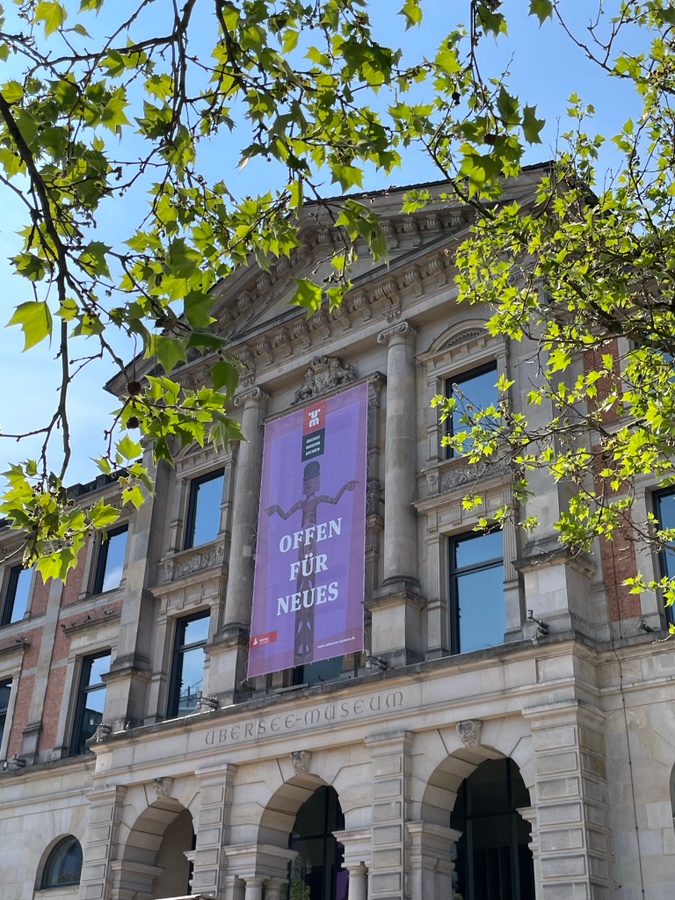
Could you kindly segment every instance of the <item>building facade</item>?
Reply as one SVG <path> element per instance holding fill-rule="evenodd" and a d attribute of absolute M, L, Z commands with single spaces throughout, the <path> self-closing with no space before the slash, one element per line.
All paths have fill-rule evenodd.
<path fill-rule="evenodd" d="M 391 250 L 386 266 L 361 256 L 344 306 L 311 314 L 287 305 L 297 277 L 325 277 L 337 235 L 325 210 L 308 208 L 299 250 L 267 271 L 243 267 L 214 291 L 213 317 L 241 364 L 241 381 L 232 409 L 248 440 L 222 451 L 194 446 L 181 451 L 174 468 L 159 464 L 155 497 L 90 543 L 66 586 L 20 570 L 20 541 L 2 528 L 0 659 L 0 895 L 7 900 L 148 900 L 193 895 L 226 900 L 670 900 L 675 889 L 675 644 L 665 639 L 667 615 L 656 595 L 630 595 L 621 580 L 638 570 L 655 575 L 671 561 L 617 542 L 574 557 L 559 548 L 554 527 L 570 488 L 534 473 L 524 515 L 538 515 L 538 529 L 526 536 L 513 525 L 485 534 L 474 531 L 478 519 L 513 501 L 509 466 L 472 466 L 440 444 L 446 428 L 430 400 L 452 390 L 475 403 L 489 403 L 501 373 L 514 381 L 508 401 L 517 410 L 525 406 L 534 348 L 487 334 L 487 311 L 455 303 L 453 250 L 470 232 L 467 211 L 440 200 L 413 215 L 401 216 L 401 190 L 374 196 Z M 320 533 L 320 514 L 287 507 L 258 509 L 268 424 L 357 390 L 364 399 L 364 512 L 356 522 L 366 542 L 345 570 L 360 581 L 365 647 L 317 660 L 296 648 L 292 664 L 250 675 L 252 596 L 264 562 L 258 549 L 263 522 L 288 517 L 288 533 Z M 333 504 L 335 524 L 359 488 L 331 489 L 325 464 L 321 495 L 306 485 L 319 471 L 307 468 L 296 490 Z M 300 629 L 302 596 L 325 597 L 296 573 L 286 598 L 276 606 Z M 639 497 L 666 523 L 675 515 L 675 493 L 658 493 L 646 482 Z M 81 504 L 117 497 L 117 487 L 103 478 L 74 492 Z M 189 387 L 207 383 L 210 359 L 198 358 L 178 373 Z M 532 197 L 541 171 L 533 167 L 507 189 L 507 197 Z M 281 455 L 276 479 L 293 478 L 296 467 Z M 467 510 L 461 499 L 475 488 L 482 505 Z M 317 632 L 326 604 L 301 626 Z"/>

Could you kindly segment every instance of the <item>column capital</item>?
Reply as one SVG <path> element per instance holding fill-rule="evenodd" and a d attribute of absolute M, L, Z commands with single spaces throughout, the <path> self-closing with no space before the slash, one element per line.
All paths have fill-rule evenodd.
<path fill-rule="evenodd" d="M 236 394 L 233 401 L 235 407 L 251 404 L 255 402 L 259 403 L 268 401 L 270 395 L 257 385 L 250 387 L 248 387 Z"/>
<path fill-rule="evenodd" d="M 392 326 L 379 333 L 377 337 L 377 342 L 381 344 L 386 343 L 392 344 L 405 342 L 410 339 L 415 337 L 417 333 L 416 329 L 407 321 L 403 321 Z"/>

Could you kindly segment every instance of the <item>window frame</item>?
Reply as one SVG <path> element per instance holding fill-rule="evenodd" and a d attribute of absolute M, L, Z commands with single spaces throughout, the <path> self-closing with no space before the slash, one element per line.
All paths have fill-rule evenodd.
<path fill-rule="evenodd" d="M 20 621 L 29 612 L 32 595 L 33 583 L 33 568 L 25 568 L 20 564 L 8 567 L 2 599 L 2 609 L 0 615 L 0 627 L 4 627 Z M 25 607 L 21 616 L 16 618 L 14 616 L 14 609 L 16 601 L 17 589 L 20 583 L 21 577 L 24 573 L 28 576 L 29 581 Z"/>
<path fill-rule="evenodd" d="M 466 531 L 447 536 L 448 586 L 448 622 L 450 654 L 455 655 L 476 651 L 470 650 L 461 650 L 461 624 L 458 579 L 463 576 L 498 568 L 502 569 L 502 589 L 501 594 L 506 619 L 506 599 L 503 587 L 505 566 L 503 532 L 502 532 L 502 556 L 490 558 L 468 566 L 456 567 L 454 563 L 455 553 L 454 549 L 459 542 L 481 537 L 485 534 L 493 533 L 502 530 L 497 528 L 491 528 L 482 534 L 480 532 Z M 502 637 L 502 642 L 489 646 L 501 646 L 504 642 Z"/>
<path fill-rule="evenodd" d="M 187 495 L 187 504 L 183 545 L 183 549 L 187 550 L 202 546 L 215 540 L 221 529 L 221 525 L 222 491 L 224 487 L 225 467 L 221 466 L 193 478 L 189 481 Z M 196 544 L 194 540 L 199 503 L 199 488 L 204 484 L 222 478 L 221 495 L 217 525 L 214 537 L 207 541 L 201 542 Z"/>
<path fill-rule="evenodd" d="M 91 676 L 91 670 L 97 659 L 107 658 L 112 661 L 112 649 L 104 649 L 95 653 L 87 655 L 81 657 L 80 662 L 77 694 L 75 700 L 73 723 L 68 756 L 78 756 L 90 752 L 86 746 L 86 741 L 92 738 L 94 732 L 82 741 L 85 712 L 87 708 L 87 700 L 90 694 L 103 691 L 105 704 L 105 694 L 107 687 L 105 680 L 99 681 L 92 685 L 88 681 Z M 103 712 L 101 721 L 104 721 Z"/>
<path fill-rule="evenodd" d="M 0 691 L 7 687 L 7 705 L 3 708 L 0 702 L 0 759 L 6 759 L 6 747 L 8 743 L 9 733 L 9 727 L 11 720 L 13 693 L 12 689 L 14 680 L 12 677 L 2 677 L 0 680 Z"/>
<path fill-rule="evenodd" d="M 183 663 L 185 654 L 201 647 L 204 651 L 204 658 L 206 654 L 205 649 L 211 624 L 211 609 L 197 611 L 175 620 L 175 628 L 171 661 L 169 688 L 167 700 L 167 719 L 179 718 L 196 710 L 199 705 L 197 701 L 194 708 L 188 712 L 181 713 L 179 704 L 181 693 L 181 685 L 183 670 Z M 207 639 L 195 641 L 188 644 L 184 644 L 185 630 L 191 622 L 198 621 L 204 619 L 208 620 Z"/>
<path fill-rule="evenodd" d="M 83 855 L 82 846 L 79 840 L 73 835 L 67 835 L 57 841 L 51 849 L 48 854 L 43 867 L 40 882 L 39 890 L 42 891 L 75 886 L 81 884 L 81 878 L 83 859 Z M 55 864 L 67 855 L 71 850 L 76 848 L 79 852 L 79 869 L 77 880 L 73 880 L 65 882 L 54 882 L 52 876 L 54 873 Z M 68 844 L 69 846 L 65 853 L 60 853 Z"/>
<path fill-rule="evenodd" d="M 119 588 L 124 578 L 124 570 L 126 563 L 126 558 L 128 543 L 129 523 L 123 523 L 110 529 L 105 532 L 105 537 L 101 537 L 97 547 L 96 564 L 94 570 L 92 584 L 92 594 L 96 595 L 110 592 Z M 125 543 L 122 567 L 122 573 L 119 583 L 113 587 L 103 590 L 106 577 L 106 571 L 108 560 L 111 539 L 123 533 L 127 535 Z"/>
<path fill-rule="evenodd" d="M 444 396 L 449 399 L 452 395 L 452 385 L 457 384 L 459 387 L 472 379 L 490 372 L 494 372 L 495 384 L 499 378 L 499 368 L 498 359 L 494 358 L 486 362 L 463 370 L 456 374 L 452 374 L 445 377 L 444 388 Z M 459 453 L 450 446 L 446 445 L 446 459 L 463 459 L 467 452 Z M 450 437 L 454 436 L 452 412 L 445 421 L 444 437 Z M 494 406 L 499 400 L 499 393 L 495 386 Z"/>
<path fill-rule="evenodd" d="M 654 491 L 651 498 L 653 512 L 660 528 L 663 527 L 661 515 L 660 505 L 662 498 L 669 497 L 675 497 L 675 489 L 669 488 L 655 491 Z M 658 559 L 658 573 L 659 577 L 671 577 L 668 572 L 667 561 L 667 548 L 661 547 L 657 551 Z M 675 607 L 667 605 L 663 602 L 663 613 L 668 625 L 675 624 Z M 675 543 L 672 551 L 675 556 Z M 671 575 L 675 578 L 675 570 Z"/>

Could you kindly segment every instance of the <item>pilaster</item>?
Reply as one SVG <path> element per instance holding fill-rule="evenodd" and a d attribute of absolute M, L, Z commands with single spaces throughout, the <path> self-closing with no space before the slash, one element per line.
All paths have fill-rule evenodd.
<path fill-rule="evenodd" d="M 454 846 L 461 836 L 461 831 L 421 821 L 405 823 L 410 845 L 410 884 L 409 895 L 420 900 L 444 900 L 453 896 L 452 877 L 455 868 L 454 857 Z"/>
<path fill-rule="evenodd" d="M 601 728 L 603 719 L 600 713 L 581 707 L 576 700 L 572 702 L 525 709 L 522 714 L 529 721 L 535 753 L 536 827 L 533 831 L 535 870 L 538 885 L 537 900 L 610 900 L 616 888 L 613 873 L 612 838 L 609 824 L 608 793 L 604 740 Z M 520 813 L 529 819 L 526 809 Z"/>
<path fill-rule="evenodd" d="M 195 893 L 211 893 L 219 897 L 221 892 L 226 893 L 226 860 L 224 848 L 230 843 L 230 822 L 233 782 L 238 767 L 230 764 L 211 767 L 206 771 L 197 771 L 197 776 L 200 782 L 200 805 L 195 825 L 196 839 L 192 888 Z"/>
<path fill-rule="evenodd" d="M 126 900 L 117 891 L 118 897 L 113 896 L 113 884 L 112 861 L 115 857 L 118 844 L 118 835 L 122 812 L 122 806 L 126 790 L 122 785 L 94 791 L 89 794 L 90 807 L 86 841 L 83 847 L 83 862 L 78 900 Z M 138 895 L 139 900 L 143 900 L 142 895 Z"/>
<path fill-rule="evenodd" d="M 368 736 L 364 740 L 371 752 L 372 798 L 372 851 L 370 873 L 370 900 L 403 900 L 406 895 L 406 837 L 405 828 L 412 734 L 402 730 Z"/>

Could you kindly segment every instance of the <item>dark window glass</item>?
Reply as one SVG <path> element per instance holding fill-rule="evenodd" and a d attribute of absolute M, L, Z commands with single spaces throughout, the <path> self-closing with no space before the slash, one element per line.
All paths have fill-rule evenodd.
<path fill-rule="evenodd" d="M 665 529 L 675 528 L 675 491 L 659 493 L 655 495 L 655 512 L 660 528 Z M 675 577 L 675 544 L 660 551 L 660 558 L 661 574 L 670 578 Z M 675 622 L 673 606 L 665 606 L 666 619 L 670 623 Z"/>
<path fill-rule="evenodd" d="M 296 667 L 293 671 L 293 685 L 299 685 L 304 684 L 311 685 L 335 680 L 340 676 L 343 670 L 344 656 L 340 656 L 311 663 Z"/>
<path fill-rule="evenodd" d="M 83 658 L 77 702 L 73 737 L 70 754 L 77 755 L 87 751 L 86 742 L 93 736 L 103 719 L 106 686 L 101 676 L 109 671 L 111 655 L 109 651 L 101 654 Z"/>
<path fill-rule="evenodd" d="M 496 364 L 492 364 L 470 371 L 446 380 L 446 396 L 455 398 L 457 402 L 453 411 L 446 421 L 447 433 L 450 437 L 472 430 L 467 420 L 472 417 L 475 412 L 497 404 L 498 400 L 498 392 L 496 387 L 497 375 Z M 471 444 L 470 439 L 465 439 L 463 446 L 463 453 L 469 452 Z M 448 447 L 447 452 L 448 457 L 457 456 L 457 452 Z"/>
<path fill-rule="evenodd" d="M 94 594 L 106 592 L 117 588 L 122 580 L 127 540 L 128 526 L 125 525 L 107 532 L 102 541 L 99 550 L 94 588 Z"/>
<path fill-rule="evenodd" d="M 196 709 L 202 692 L 205 657 L 204 647 L 208 637 L 210 617 L 208 611 L 178 620 L 173 658 L 171 687 L 167 714 L 171 717 L 187 715 Z"/>
<path fill-rule="evenodd" d="M 289 843 L 289 848 L 298 852 L 298 856 L 289 864 L 289 881 L 282 889 L 282 900 L 346 900 L 348 893 L 348 872 L 342 868 L 343 849 L 332 833 L 344 829 L 344 819 L 336 791 L 330 787 L 320 787 L 299 809 Z"/>
<path fill-rule="evenodd" d="M 32 578 L 32 568 L 25 569 L 21 566 L 14 566 L 10 570 L 7 583 L 0 624 L 7 625 L 22 619 L 28 607 L 28 603 Z"/>
<path fill-rule="evenodd" d="M 41 884 L 41 889 L 80 884 L 82 861 L 82 850 L 79 842 L 73 835 L 64 838 L 54 847 L 49 856 L 44 869 Z"/>
<path fill-rule="evenodd" d="M 0 746 L 2 745 L 3 737 L 6 724 L 7 716 L 9 705 L 11 689 L 11 679 L 0 681 Z"/>
<path fill-rule="evenodd" d="M 460 787 L 450 821 L 450 827 L 463 832 L 457 844 L 456 868 L 453 874 L 453 899 L 458 900 L 535 900 L 532 856 L 528 846 L 530 839 L 530 826 L 517 812 L 517 808 L 530 807 L 529 795 L 518 769 L 511 760 L 488 760 L 480 765 Z"/>
<path fill-rule="evenodd" d="M 450 539 L 450 598 L 451 652 L 464 653 L 502 643 L 506 626 L 506 620 L 503 590 L 503 538 L 501 530 L 482 534 L 473 534 Z"/>
<path fill-rule="evenodd" d="M 216 538 L 220 528 L 220 518 L 224 476 L 222 469 L 192 481 L 190 488 L 185 545 L 186 549 L 212 541 Z"/>

